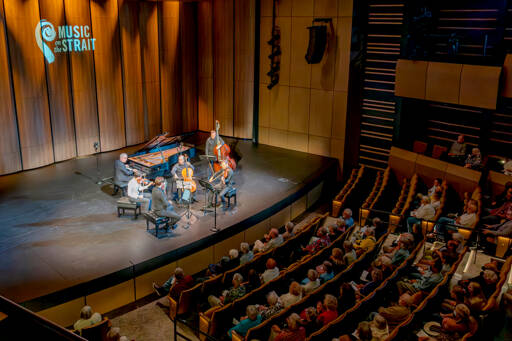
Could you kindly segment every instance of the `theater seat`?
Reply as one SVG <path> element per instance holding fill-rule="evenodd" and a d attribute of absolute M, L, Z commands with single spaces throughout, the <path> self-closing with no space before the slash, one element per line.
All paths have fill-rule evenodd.
<path fill-rule="evenodd" d="M 111 326 L 111 322 L 108 318 L 104 318 L 102 321 L 91 326 L 82 328 L 82 337 L 90 341 L 101 341 L 106 340 L 106 337 L 109 330 Z"/>
<path fill-rule="evenodd" d="M 494 254 L 498 257 L 503 258 L 508 250 L 510 246 L 512 243 L 512 239 L 508 237 L 498 236 L 497 241 L 496 253 Z"/>
<path fill-rule="evenodd" d="M 420 141 L 414 141 L 413 148 L 413 152 L 420 154 L 425 154 L 425 153 L 427 149 L 428 144 L 424 142 Z"/>
<path fill-rule="evenodd" d="M 436 159 L 440 159 L 447 151 L 447 148 L 443 146 L 438 145 L 434 145 L 433 148 L 432 153 L 432 157 Z"/>

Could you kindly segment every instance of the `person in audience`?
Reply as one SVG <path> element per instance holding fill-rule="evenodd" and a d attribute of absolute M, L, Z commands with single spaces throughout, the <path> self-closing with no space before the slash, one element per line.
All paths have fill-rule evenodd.
<path fill-rule="evenodd" d="M 344 282 L 340 287 L 340 295 L 338 299 L 340 311 L 345 311 L 349 309 L 356 304 L 356 293 L 352 285 L 349 283 Z"/>
<path fill-rule="evenodd" d="M 334 320 L 338 317 L 337 306 L 338 308 L 338 303 L 336 297 L 329 294 L 326 294 L 324 298 L 323 303 L 319 302 L 317 305 L 317 312 L 318 314 L 317 319 L 317 323 L 321 326 L 323 326 Z"/>
<path fill-rule="evenodd" d="M 92 308 L 91 307 L 86 305 L 87 306 L 82 307 L 81 311 L 80 312 L 80 319 L 75 322 L 73 326 L 73 328 L 81 334 L 81 332 L 84 327 L 88 327 L 93 325 L 102 321 L 102 319 L 101 315 L 97 312 L 93 312 Z"/>
<path fill-rule="evenodd" d="M 333 248 L 330 255 L 329 260 L 333 265 L 333 268 L 338 272 L 345 268 L 344 255 L 342 250 L 338 248 Z"/>
<path fill-rule="evenodd" d="M 459 340 L 465 333 L 469 331 L 470 325 L 470 309 L 466 305 L 462 304 L 458 304 L 454 310 L 451 314 L 440 314 L 443 319 L 441 325 L 441 334 L 438 339 L 445 340 Z"/>
<path fill-rule="evenodd" d="M 399 296 L 398 304 L 387 307 L 382 307 L 378 308 L 378 312 L 386 321 L 390 329 L 393 329 L 402 322 L 406 320 L 409 316 L 411 312 L 410 307 L 412 303 L 412 298 L 409 294 L 405 293 Z"/>
<path fill-rule="evenodd" d="M 345 232 L 346 230 L 346 225 L 345 220 L 341 217 L 336 220 L 335 224 L 333 224 L 329 226 L 329 230 L 332 231 L 338 236 Z"/>
<path fill-rule="evenodd" d="M 359 250 L 361 253 L 369 251 L 375 244 L 376 243 L 375 234 L 375 230 L 371 228 L 369 228 L 365 230 L 363 239 L 355 242 L 353 246 L 354 246 L 354 249 Z"/>
<path fill-rule="evenodd" d="M 308 294 L 320 286 L 320 282 L 319 275 L 317 271 L 313 269 L 309 269 L 308 271 L 307 278 L 305 278 L 302 282 L 302 286 L 304 293 L 304 294 Z"/>
<path fill-rule="evenodd" d="M 503 173 L 508 176 L 512 176 L 512 159 L 507 160 L 503 166 Z"/>
<path fill-rule="evenodd" d="M 473 148 L 471 154 L 468 154 L 467 158 L 466 158 L 464 167 L 467 168 L 476 169 L 480 169 L 481 167 L 482 158 L 481 153 L 479 148 Z"/>
<path fill-rule="evenodd" d="M 316 270 L 319 274 L 320 282 L 324 283 L 334 278 L 334 273 L 332 263 L 328 261 L 324 261 L 322 265 L 317 266 Z"/>
<path fill-rule="evenodd" d="M 512 212 L 512 189 L 508 189 L 505 202 L 500 206 L 496 208 L 491 210 L 489 215 L 486 216 L 481 219 L 481 223 L 485 225 L 488 224 L 499 224 L 502 219 L 506 219 L 507 214 L 512 215 L 511 210 Z"/>
<path fill-rule="evenodd" d="M 276 325 L 272 325 L 272 330 L 276 335 L 273 341 L 304 341 L 306 338 L 306 331 L 304 327 L 300 323 L 301 319 L 299 315 L 295 313 L 293 313 L 287 317 L 286 322 L 287 328 L 282 330 Z"/>
<path fill-rule="evenodd" d="M 486 208 L 485 212 L 489 215 L 492 210 L 500 207 L 508 201 L 512 201 L 512 181 L 508 181 L 505 185 L 505 187 L 503 191 L 499 194 L 495 196 L 494 200 L 491 202 L 490 207 Z"/>
<path fill-rule="evenodd" d="M 450 291 L 450 298 L 445 298 L 443 301 L 441 306 L 444 311 L 453 311 L 458 304 L 464 303 L 466 293 L 464 289 L 461 285 L 455 284 Z"/>
<path fill-rule="evenodd" d="M 389 335 L 389 329 L 387 324 L 386 319 L 379 314 L 376 314 L 373 319 L 370 323 L 370 327 L 374 341 L 384 341 Z"/>
<path fill-rule="evenodd" d="M 283 310 L 284 309 L 283 305 L 280 300 L 279 297 L 275 291 L 271 291 L 266 295 L 267 305 L 268 306 L 260 306 L 260 313 L 262 317 L 262 320 L 266 320 L 277 314 Z"/>
<path fill-rule="evenodd" d="M 372 224 L 371 226 L 366 225 L 360 228 L 354 232 L 350 240 L 354 243 L 360 240 L 365 238 L 367 229 L 368 230 L 373 230 L 374 232 L 374 237 L 376 232 L 376 231 L 381 224 L 381 222 L 380 218 L 376 217 L 371 220 Z"/>
<path fill-rule="evenodd" d="M 152 194 L 148 192 L 143 192 L 150 187 L 150 184 L 142 185 L 142 176 L 135 176 L 128 182 L 127 189 L 127 193 L 129 200 L 133 203 L 141 203 L 144 211 L 149 211 L 151 205 L 150 205 Z"/>
<path fill-rule="evenodd" d="M 427 195 L 431 198 L 432 198 L 435 193 L 442 193 L 442 179 L 440 178 L 435 178 L 432 187 L 428 189 Z"/>
<path fill-rule="evenodd" d="M 442 193 L 440 192 L 436 192 L 432 195 L 431 200 L 431 205 L 434 209 L 436 213 L 439 209 L 441 205 L 441 201 Z"/>
<path fill-rule="evenodd" d="M 489 254 L 494 254 L 497 243 L 497 237 L 512 237 L 512 209 L 507 210 L 504 221 L 498 224 L 490 225 L 483 225 L 486 227 L 481 231 L 485 238 L 482 238 L 483 246 Z"/>
<path fill-rule="evenodd" d="M 309 244 L 305 247 L 302 247 L 302 250 L 310 254 L 313 254 L 317 252 L 323 248 L 329 246 L 331 242 L 330 237 L 329 239 L 328 231 L 326 227 L 320 227 L 317 232 L 317 237 L 312 239 Z"/>
<path fill-rule="evenodd" d="M 352 216 L 353 214 L 351 209 L 349 208 L 345 208 L 343 211 L 341 218 L 344 220 L 345 224 L 345 228 L 347 229 L 353 226 L 354 224 L 354 220 Z"/>
<path fill-rule="evenodd" d="M 284 241 L 283 237 L 276 228 L 272 228 L 267 236 L 266 234 L 264 238 L 268 240 L 267 241 L 264 245 L 262 249 L 263 252 L 267 251 L 276 247 L 282 244 Z"/>
<path fill-rule="evenodd" d="M 231 339 L 232 335 L 233 330 L 234 331 L 242 336 L 245 336 L 250 328 L 252 328 L 258 325 L 262 322 L 262 316 L 258 313 L 258 309 L 253 305 L 249 305 L 246 309 L 247 318 L 243 319 L 235 326 L 228 331 L 228 335 Z"/>
<path fill-rule="evenodd" d="M 407 226 L 408 232 L 413 232 L 413 225 L 421 224 L 421 220 L 432 220 L 435 215 L 435 211 L 434 207 L 430 203 L 430 198 L 424 195 L 421 200 L 421 205 L 415 210 L 411 211 L 410 215 L 407 219 Z"/>
<path fill-rule="evenodd" d="M 283 235 L 283 239 L 286 240 L 287 240 L 295 236 L 295 231 L 294 233 L 295 225 L 294 223 L 290 221 L 285 226 L 285 232 Z"/>
<path fill-rule="evenodd" d="M 408 280 L 404 279 L 397 282 L 397 288 L 401 296 L 404 293 L 408 293 L 412 295 L 417 293 L 421 291 L 428 292 L 432 290 L 436 285 L 442 281 L 443 277 L 441 272 L 443 265 L 441 260 L 437 260 L 431 267 L 431 271 L 421 275 L 417 273 L 412 273 L 409 275 L 413 280 Z"/>
<path fill-rule="evenodd" d="M 230 303 L 246 294 L 246 289 L 243 284 L 243 277 L 240 273 L 236 273 L 233 275 L 232 284 L 233 286 L 229 290 L 225 290 L 220 297 L 216 297 L 213 295 L 208 296 L 208 301 L 211 307 L 223 305 Z"/>
<path fill-rule="evenodd" d="M 178 266 L 175 270 L 173 275 L 161 286 L 160 286 L 153 282 L 153 287 L 156 293 L 160 296 L 164 296 L 169 295 L 172 299 L 178 300 L 180 295 L 182 291 L 192 288 L 194 285 L 194 279 L 189 275 L 185 275 L 183 269 Z"/>
<path fill-rule="evenodd" d="M 240 250 L 242 254 L 240 257 L 240 265 L 242 265 L 249 262 L 253 260 L 254 256 L 253 250 L 252 252 L 248 243 L 244 242 L 243 242 L 240 244 Z"/>
<path fill-rule="evenodd" d="M 455 219 L 446 217 L 441 217 L 438 221 L 434 228 L 437 234 L 444 235 L 445 240 L 449 240 L 449 230 L 457 230 L 457 227 L 471 227 L 475 224 L 477 217 L 476 213 L 478 209 L 478 204 L 474 199 L 470 199 L 467 205 L 465 212 L 459 217 Z"/>
<path fill-rule="evenodd" d="M 484 295 L 480 284 L 476 282 L 469 282 L 467 289 L 467 294 L 465 298 L 464 303 L 474 314 L 478 314 L 482 310 L 485 305 L 487 301 Z"/>
<path fill-rule="evenodd" d="M 349 240 L 345 240 L 343 244 L 344 250 L 345 250 L 343 258 L 345 263 L 347 267 L 354 262 L 357 258 L 357 254 L 354 248 L 353 249 L 353 245 Z"/>
<path fill-rule="evenodd" d="M 250 292 L 258 288 L 262 285 L 261 279 L 257 272 L 253 269 L 249 269 L 247 276 L 247 283 L 245 284 L 246 290 L 246 292 Z"/>
<path fill-rule="evenodd" d="M 240 265 L 239 254 L 238 250 L 236 249 L 230 249 L 228 253 L 229 259 L 227 263 L 225 264 L 224 265 L 224 271 L 230 270 Z"/>
<path fill-rule="evenodd" d="M 106 341 L 122 341 L 123 338 L 120 333 L 120 328 L 116 327 L 112 327 L 107 333 L 106 337 Z M 127 340 L 125 336 L 123 340 Z"/>
<path fill-rule="evenodd" d="M 467 146 L 464 140 L 464 135 L 459 135 L 457 139 L 452 145 L 448 153 L 448 156 L 451 161 L 458 164 L 462 164 L 464 160 L 466 154 L 466 150 Z"/>
<path fill-rule="evenodd" d="M 301 318 L 301 325 L 304 327 L 306 331 L 306 335 L 310 335 L 318 329 L 318 326 L 316 322 L 317 314 L 317 310 L 313 307 L 308 307 L 302 312 L 300 316 Z"/>
<path fill-rule="evenodd" d="M 409 257 L 410 253 L 409 248 L 410 248 L 408 242 L 404 240 L 399 240 L 398 243 L 398 250 L 396 250 L 393 254 L 392 258 L 390 259 L 391 263 L 392 266 L 396 267 L 400 265 Z"/>
<path fill-rule="evenodd" d="M 280 272 L 276 262 L 273 258 L 268 258 L 266 264 L 266 269 L 262 275 L 261 274 L 261 279 L 263 283 L 267 283 L 279 276 Z"/>
<path fill-rule="evenodd" d="M 359 294 L 363 296 L 367 296 L 381 284 L 383 280 L 383 272 L 379 269 L 373 268 L 370 273 L 371 277 L 371 281 L 364 285 L 358 292 Z"/>
<path fill-rule="evenodd" d="M 331 241 L 335 241 L 342 233 L 342 232 L 338 230 L 336 225 L 329 225 L 327 228 L 329 237 Z"/>
<path fill-rule="evenodd" d="M 285 309 L 292 305 L 296 303 L 302 299 L 302 288 L 298 282 L 295 281 L 290 284 L 289 291 L 288 293 L 281 295 L 280 299 Z"/>
<path fill-rule="evenodd" d="M 487 268 L 482 271 L 480 275 L 469 280 L 480 284 L 482 291 L 487 299 L 496 291 L 496 285 L 498 281 L 497 269 L 493 270 Z"/>

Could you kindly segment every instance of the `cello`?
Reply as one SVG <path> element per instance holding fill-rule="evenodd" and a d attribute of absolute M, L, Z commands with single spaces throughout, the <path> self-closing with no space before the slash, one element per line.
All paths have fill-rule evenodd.
<path fill-rule="evenodd" d="M 230 155 L 231 151 L 229 146 L 225 143 L 221 143 L 219 136 L 220 123 L 216 119 L 216 145 L 214 148 L 214 154 L 217 158 L 217 161 L 213 165 L 214 172 L 219 172 L 222 168 L 220 164 L 224 159 L 230 168 L 235 171 L 236 167 L 236 163 L 234 159 Z"/>

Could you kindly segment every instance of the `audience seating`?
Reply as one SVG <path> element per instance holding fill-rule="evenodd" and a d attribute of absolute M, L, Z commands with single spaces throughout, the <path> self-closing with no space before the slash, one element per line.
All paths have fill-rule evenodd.
<path fill-rule="evenodd" d="M 440 159 L 445 155 L 447 151 L 447 147 L 438 145 L 434 145 L 432 151 L 432 158 L 439 159 Z"/>
<path fill-rule="evenodd" d="M 111 326 L 111 322 L 108 318 L 104 318 L 102 321 L 91 326 L 82 328 L 82 332 L 81 333 L 82 337 L 90 341 L 102 341 L 107 340 L 107 334 Z"/>
<path fill-rule="evenodd" d="M 429 145 L 425 142 L 415 140 L 413 146 L 413 152 L 420 154 L 425 154 L 428 146 Z"/>
<path fill-rule="evenodd" d="M 365 166 L 363 165 L 358 169 L 353 169 L 351 175 L 349 179 L 341 190 L 338 194 L 334 199 L 332 205 L 332 216 L 339 217 L 342 204 L 345 200 L 345 198 L 349 192 L 353 189 L 353 187 L 362 177 L 365 171 Z"/>

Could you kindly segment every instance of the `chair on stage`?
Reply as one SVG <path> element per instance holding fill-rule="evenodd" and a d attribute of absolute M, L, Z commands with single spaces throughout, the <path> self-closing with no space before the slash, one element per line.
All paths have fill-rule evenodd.
<path fill-rule="evenodd" d="M 129 197 L 123 196 L 117 202 L 117 214 L 119 218 L 122 215 L 124 215 L 126 210 L 133 210 L 134 214 L 134 215 L 133 219 L 136 220 L 141 213 L 141 203 L 139 202 L 132 202 Z"/>
<path fill-rule="evenodd" d="M 231 204 L 231 198 L 234 198 L 234 206 L 238 205 L 237 204 L 237 190 L 236 188 L 232 188 L 230 191 L 225 194 L 225 196 L 227 199 L 228 200 L 227 207 L 230 208 Z"/>

